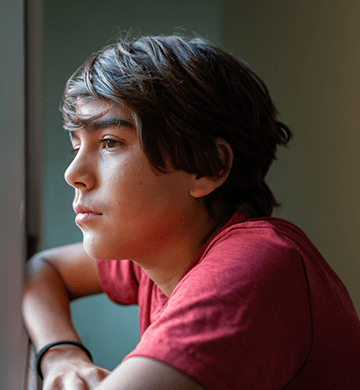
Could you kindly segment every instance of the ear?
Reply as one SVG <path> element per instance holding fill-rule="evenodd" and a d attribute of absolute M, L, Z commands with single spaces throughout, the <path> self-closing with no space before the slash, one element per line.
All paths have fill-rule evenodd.
<path fill-rule="evenodd" d="M 195 198 L 200 198 L 205 196 L 209 194 L 219 187 L 224 183 L 228 176 L 230 172 L 232 166 L 233 160 L 233 152 L 231 147 L 228 142 L 221 138 L 217 138 L 216 141 L 219 156 L 223 163 L 226 168 L 220 171 L 217 175 L 212 177 L 208 176 L 199 177 L 196 175 L 194 175 L 193 180 L 192 187 L 189 194 Z"/>

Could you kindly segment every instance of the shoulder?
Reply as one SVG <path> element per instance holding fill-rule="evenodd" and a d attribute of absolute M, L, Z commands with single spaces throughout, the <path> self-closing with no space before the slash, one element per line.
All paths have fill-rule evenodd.
<path fill-rule="evenodd" d="M 198 261 L 189 272 L 189 276 L 205 272 L 209 275 L 222 273 L 223 277 L 228 270 L 230 273 L 229 277 L 247 277 L 252 276 L 259 279 L 267 275 L 280 272 L 284 275 L 288 273 L 303 273 L 301 258 L 302 254 L 293 236 L 305 239 L 304 233 L 289 222 L 283 220 L 272 218 L 248 220 L 230 225 L 220 232 L 209 244 Z"/>
<path fill-rule="evenodd" d="M 191 306 L 213 308 L 218 314 L 221 310 L 223 315 L 228 316 L 232 309 L 239 312 L 251 312 L 253 317 L 263 312 L 276 318 L 276 313 L 286 307 L 291 312 L 295 306 L 304 314 L 308 312 L 308 287 L 301 253 L 289 238 L 281 233 L 273 220 L 253 221 L 249 220 L 238 224 L 233 224 L 221 232 L 208 246 L 199 260 L 184 276 L 174 290 L 169 302 L 169 307 L 177 309 Z"/>
<path fill-rule="evenodd" d="M 276 219 L 252 220 L 233 224 L 219 233 L 207 247 L 200 258 L 195 261 L 174 290 L 169 302 L 169 307 L 179 308 L 197 302 L 197 306 L 203 306 L 213 305 L 218 311 L 222 306 L 226 311 L 233 303 L 240 310 L 257 310 L 261 307 L 266 312 L 281 302 L 284 306 L 301 305 L 306 312 L 308 304 L 308 290 L 301 252 L 289 237 L 278 228 Z M 279 221 L 285 225 L 285 221 Z"/>
<path fill-rule="evenodd" d="M 237 250 L 255 249 L 256 251 L 267 250 L 271 249 L 276 250 L 296 249 L 293 239 L 302 239 L 310 242 L 304 233 L 297 227 L 288 221 L 277 218 L 267 217 L 260 219 L 248 219 L 242 222 L 232 224 L 220 232 L 213 240 L 206 249 L 206 252 L 219 247 L 224 246 L 224 243 Z"/>

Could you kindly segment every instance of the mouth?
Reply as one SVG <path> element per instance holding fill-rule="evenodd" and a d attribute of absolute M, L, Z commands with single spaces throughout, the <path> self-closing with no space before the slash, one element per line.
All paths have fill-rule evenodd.
<path fill-rule="evenodd" d="M 98 210 L 91 209 L 85 206 L 81 205 L 74 205 L 73 207 L 76 214 L 75 221 L 76 224 L 82 224 L 86 222 L 88 222 L 102 215 L 103 214 L 97 211 Z"/>

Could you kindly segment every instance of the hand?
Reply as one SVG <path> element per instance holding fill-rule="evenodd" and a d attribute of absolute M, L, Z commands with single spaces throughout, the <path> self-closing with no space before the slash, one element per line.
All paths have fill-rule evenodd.
<path fill-rule="evenodd" d="M 105 377 L 109 375 L 110 371 L 99 367 L 90 362 L 86 354 L 81 350 L 75 347 L 67 347 L 66 349 L 61 347 L 57 348 L 53 348 L 46 353 L 41 364 L 42 372 L 44 377 L 43 384 L 43 390 L 93 390 L 98 386 Z"/>

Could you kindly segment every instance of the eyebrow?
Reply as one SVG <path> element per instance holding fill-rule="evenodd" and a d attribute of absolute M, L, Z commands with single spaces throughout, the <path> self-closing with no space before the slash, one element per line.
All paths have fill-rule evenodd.
<path fill-rule="evenodd" d="M 97 120 L 93 122 L 89 125 L 89 131 L 95 131 L 112 126 L 123 127 L 128 127 L 134 129 L 135 127 L 133 124 L 121 118 L 115 117 L 111 117 L 109 118 L 105 118 Z"/>
<path fill-rule="evenodd" d="M 132 130 L 135 129 L 135 125 L 124 119 L 117 117 L 111 117 L 109 118 L 103 118 L 92 122 L 88 125 L 87 125 L 85 129 L 89 132 L 92 133 L 108 127 L 114 126 L 121 127 L 126 127 Z M 78 138 L 75 132 L 74 131 L 70 131 L 70 139 Z"/>

